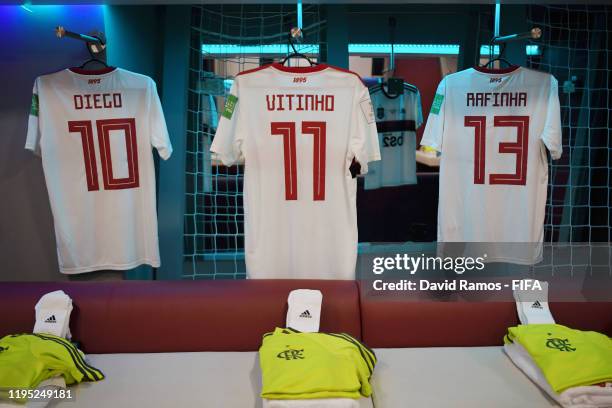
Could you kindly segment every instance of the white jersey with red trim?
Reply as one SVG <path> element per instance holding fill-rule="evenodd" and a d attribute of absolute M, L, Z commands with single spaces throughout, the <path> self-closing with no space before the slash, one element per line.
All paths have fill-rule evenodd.
<path fill-rule="evenodd" d="M 152 148 L 156 148 L 164 160 L 171 155 L 172 149 L 155 83 L 151 78 L 117 68 L 111 68 L 98 71 L 68 69 L 39 77 L 35 80 L 29 121 L 26 148 L 41 155 L 54 222 L 60 271 L 68 274 L 110 269 L 123 270 L 146 264 L 156 267 L 160 265 L 158 241 L 155 188 L 155 176 Z"/>
<path fill-rule="evenodd" d="M 380 159 L 376 126 L 368 91 L 356 74 L 322 64 L 313 67 L 289 68 L 279 64 L 273 64 L 237 75 L 227 99 L 211 149 L 215 158 L 230 166 L 244 158 L 245 257 L 248 278 L 299 278 L 354 279 L 357 250 L 356 182 L 349 169 L 353 159 L 360 163 L 362 173 L 367 173 L 368 162 Z"/>
<path fill-rule="evenodd" d="M 449 75 L 442 80 L 437 90 L 421 144 L 435 148 L 442 153 L 440 173 L 438 219 L 438 242 L 525 243 L 524 247 L 504 244 L 488 245 L 487 260 L 523 264 L 532 264 L 541 260 L 548 178 L 547 148 L 553 159 L 558 159 L 562 153 L 560 110 L 557 81 L 552 75 L 520 67 L 498 70 L 476 69 L 472 68 Z"/>

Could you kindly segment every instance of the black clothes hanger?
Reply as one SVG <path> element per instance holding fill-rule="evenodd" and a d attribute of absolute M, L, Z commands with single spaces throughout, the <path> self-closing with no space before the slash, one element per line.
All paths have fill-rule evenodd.
<path fill-rule="evenodd" d="M 287 55 L 281 62 L 282 66 L 283 65 L 291 58 L 302 58 L 306 60 L 310 65 L 311 66 L 317 65 L 317 63 L 311 60 L 309 57 L 302 53 L 299 53 L 295 47 L 294 42 L 290 34 L 288 37 L 288 42 L 291 47 L 293 51 L 293 52 Z"/>
<path fill-rule="evenodd" d="M 490 68 L 494 63 L 498 61 L 505 64 L 508 68 L 514 65 L 504 58 L 504 54 L 506 49 L 506 43 L 501 43 L 500 47 L 500 51 L 499 55 L 495 58 L 493 58 L 494 52 L 495 40 L 498 38 L 494 36 L 489 45 L 489 61 L 481 67 Z"/>
<path fill-rule="evenodd" d="M 403 94 L 404 90 L 404 80 L 395 76 L 396 69 L 396 65 L 394 49 L 396 21 L 395 17 L 391 17 L 388 19 L 389 31 L 389 38 L 391 46 L 391 51 L 389 60 L 390 70 L 390 77 L 387 79 L 382 81 L 381 85 L 381 89 L 385 96 L 393 99 Z"/>
<path fill-rule="evenodd" d="M 400 96 L 405 92 L 403 92 L 407 85 L 402 78 L 398 78 L 392 77 L 387 80 L 382 82 L 380 86 L 381 86 L 381 90 L 387 98 L 393 99 Z"/>
<path fill-rule="evenodd" d="M 94 42 L 87 42 L 87 49 L 90 55 L 90 59 L 84 62 L 79 68 L 84 70 L 88 64 L 95 63 L 102 65 L 106 68 L 110 68 L 106 61 L 105 62 L 106 56 L 105 47 L 106 43 L 106 39 L 103 33 L 96 33 L 91 36 L 98 41 Z"/>
<path fill-rule="evenodd" d="M 102 65 L 106 68 L 109 68 L 109 65 L 105 62 L 104 61 L 97 58 L 90 58 L 90 59 L 84 62 L 79 68 L 81 69 L 85 69 L 87 65 L 93 63 L 97 63 Z"/>

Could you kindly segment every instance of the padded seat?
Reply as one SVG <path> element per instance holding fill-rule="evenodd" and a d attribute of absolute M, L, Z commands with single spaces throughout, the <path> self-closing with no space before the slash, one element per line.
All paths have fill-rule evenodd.
<path fill-rule="evenodd" d="M 379 359 L 372 381 L 374 390 L 373 398 L 376 408 L 418 407 L 437 408 L 465 408 L 484 407 L 507 408 L 537 408 L 558 407 L 555 403 L 550 399 L 515 366 L 504 353 L 502 347 L 441 347 L 429 348 L 374 349 Z"/>

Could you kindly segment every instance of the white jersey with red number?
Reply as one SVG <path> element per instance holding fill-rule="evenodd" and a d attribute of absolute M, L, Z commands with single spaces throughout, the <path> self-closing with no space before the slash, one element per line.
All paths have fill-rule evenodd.
<path fill-rule="evenodd" d="M 442 153 L 440 173 L 438 220 L 438 242 L 525 243 L 525 247 L 514 245 L 488 245 L 487 260 L 525 264 L 532 264 L 541 260 L 548 178 L 547 148 L 553 159 L 558 159 L 562 153 L 560 111 L 557 81 L 552 75 L 520 67 L 512 67 L 504 70 L 469 69 L 449 75 L 442 80 L 437 90 L 421 144 L 433 147 Z"/>
<path fill-rule="evenodd" d="M 349 168 L 353 159 L 361 163 L 361 173 L 367 173 L 368 162 L 380 159 L 376 126 L 368 91 L 357 75 L 324 64 L 302 68 L 288 68 L 277 63 L 237 75 L 228 98 L 210 151 L 227 166 L 245 159 L 244 200 L 245 222 L 245 256 L 248 278 L 299 278 L 354 279 L 357 248 L 356 179 L 352 178 Z"/>
<path fill-rule="evenodd" d="M 155 188 L 155 177 L 152 148 L 156 148 L 163 159 L 168 159 L 172 150 L 155 83 L 151 78 L 117 68 L 111 68 L 98 71 L 68 69 L 37 78 L 34 85 L 26 147 L 42 156 L 42 161 L 54 222 L 60 271 L 69 274 L 108 269 L 123 270 L 146 264 L 156 267 L 160 265 L 158 241 Z"/>

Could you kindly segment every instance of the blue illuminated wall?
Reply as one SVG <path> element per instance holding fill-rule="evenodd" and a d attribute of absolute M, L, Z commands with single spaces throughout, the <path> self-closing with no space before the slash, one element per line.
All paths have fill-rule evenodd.
<path fill-rule="evenodd" d="M 79 64 L 89 57 L 83 44 L 69 39 L 56 39 L 54 29 L 58 24 L 75 31 L 104 30 L 103 6 L 30 6 L 30 12 L 19 6 L 0 6 L 0 92 L 0 280 L 58 280 L 63 278 L 58 272 L 53 225 L 40 159 L 24 150 L 28 115 L 33 82 L 36 76 Z"/>

